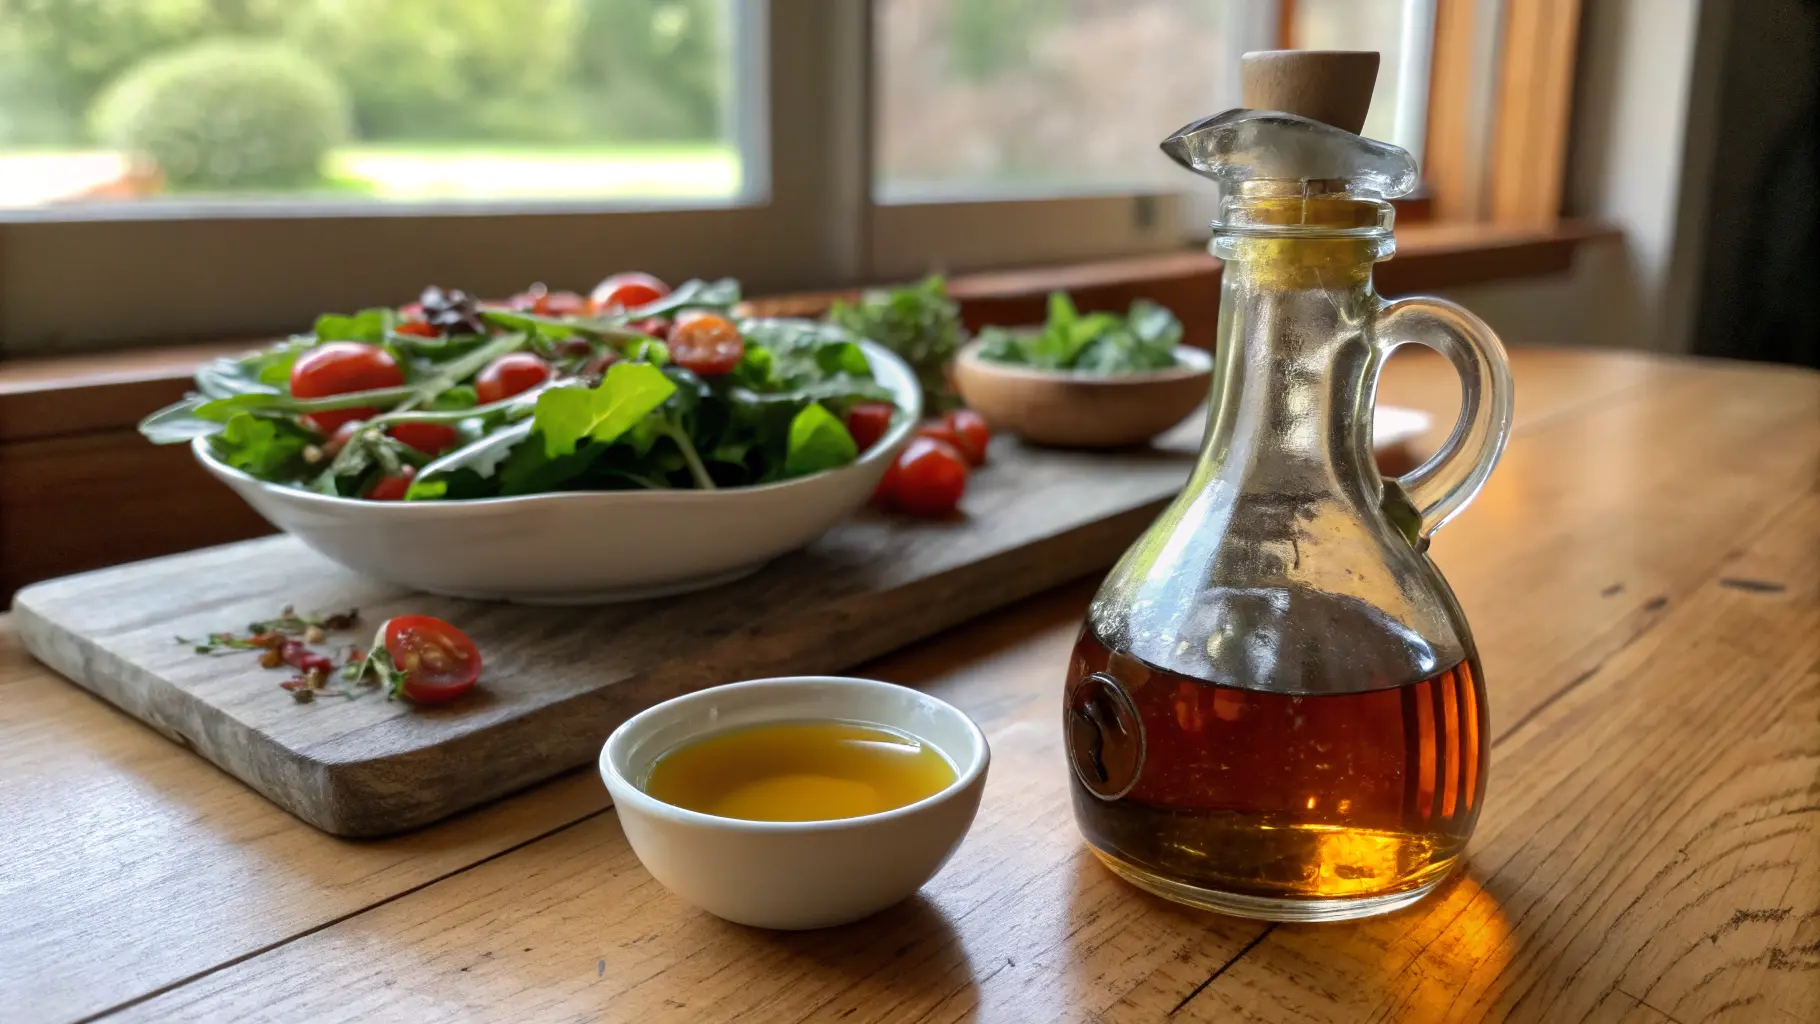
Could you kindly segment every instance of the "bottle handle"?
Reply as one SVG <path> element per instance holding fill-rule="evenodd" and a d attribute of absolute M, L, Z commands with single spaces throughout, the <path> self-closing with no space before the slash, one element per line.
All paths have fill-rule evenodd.
<path fill-rule="evenodd" d="M 1423 548 L 1428 537 L 1463 509 L 1480 491 L 1501 456 L 1510 432 L 1514 405 L 1514 387 L 1505 350 L 1492 328 L 1457 304 L 1436 298 L 1416 297 L 1381 304 L 1375 323 L 1380 368 L 1393 349 L 1408 343 L 1422 344 L 1445 356 L 1461 376 L 1462 411 L 1449 437 L 1437 452 L 1410 473 L 1393 479 L 1419 517 L 1418 531 Z"/>

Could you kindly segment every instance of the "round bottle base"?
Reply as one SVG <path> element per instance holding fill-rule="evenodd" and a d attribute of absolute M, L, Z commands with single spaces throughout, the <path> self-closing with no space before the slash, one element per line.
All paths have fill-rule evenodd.
<path fill-rule="evenodd" d="M 1128 863 L 1089 844 L 1089 848 L 1099 860 L 1120 877 L 1146 891 L 1173 902 L 1243 918 L 1280 922 L 1327 922 L 1351 920 L 1390 913 L 1418 902 L 1445 881 L 1454 864 L 1453 859 L 1430 866 L 1426 880 L 1413 887 L 1382 895 L 1329 899 L 1294 899 L 1263 897 L 1225 892 L 1188 885 L 1165 878 Z"/>

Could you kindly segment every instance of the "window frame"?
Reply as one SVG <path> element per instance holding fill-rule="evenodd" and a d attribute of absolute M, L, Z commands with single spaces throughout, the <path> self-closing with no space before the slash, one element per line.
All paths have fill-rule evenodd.
<path fill-rule="evenodd" d="M 1098 259 L 1183 248 L 1204 238 L 1211 191 L 1136 191 L 1042 197 L 880 202 L 873 195 L 873 4 L 820 0 L 727 0 L 735 28 L 734 101 L 747 196 L 729 203 L 516 202 L 387 206 L 206 204 L 132 208 L 118 205 L 0 215 L 0 357 L 287 333 L 321 311 L 400 301 L 431 280 L 504 295 L 539 277 L 553 287 L 585 288 L 606 270 L 637 266 L 666 277 L 734 276 L 753 294 L 834 288 L 913 276 L 933 268 L 953 272 Z M 1557 182 L 1521 210 L 1530 223 L 1559 208 L 1560 145 L 1526 153 L 1514 141 L 1519 130 L 1565 131 L 1574 31 L 1539 32 L 1508 0 L 1411 0 L 1433 9 L 1424 191 L 1402 216 L 1429 209 L 1454 222 L 1494 220 L 1490 197 L 1514 193 L 1499 181 Z M 1234 30 L 1276 46 L 1293 23 L 1293 0 L 1238 5 Z M 1524 125 L 1460 131 L 1520 97 L 1514 83 L 1541 67 L 1554 85 L 1547 104 L 1524 107 Z M 1499 59 L 1512 17 L 1527 43 L 1516 61 Z M 1556 13 L 1577 13 L 1579 0 L 1538 0 Z"/>

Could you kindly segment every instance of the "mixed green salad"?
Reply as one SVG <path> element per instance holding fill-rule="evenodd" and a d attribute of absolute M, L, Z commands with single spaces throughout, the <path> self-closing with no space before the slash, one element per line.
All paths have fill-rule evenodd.
<path fill-rule="evenodd" d="M 334 496 L 380 500 L 447 500 L 583 490 L 738 487 L 780 481 L 846 465 L 860 454 L 845 419 L 852 406 L 894 402 L 893 393 L 876 380 L 854 333 L 830 322 L 738 317 L 738 282 L 692 280 L 672 289 L 646 274 L 609 277 L 590 297 L 535 288 L 503 303 L 484 303 L 461 291 L 430 287 L 416 304 L 319 316 L 312 331 L 240 357 L 215 360 L 198 370 L 194 394 L 144 419 L 139 429 L 157 444 L 205 438 L 215 458 L 262 480 Z"/>
<path fill-rule="evenodd" d="M 1145 299 L 1134 300 L 1126 317 L 1104 311 L 1081 315 L 1066 292 L 1056 291 L 1049 295 L 1047 321 L 1039 328 L 985 328 L 979 333 L 981 358 L 1038 369 L 1109 375 L 1137 373 L 1167 369 L 1176 365 L 1175 348 L 1180 344 L 1183 331 L 1180 321 L 1165 307 Z"/>

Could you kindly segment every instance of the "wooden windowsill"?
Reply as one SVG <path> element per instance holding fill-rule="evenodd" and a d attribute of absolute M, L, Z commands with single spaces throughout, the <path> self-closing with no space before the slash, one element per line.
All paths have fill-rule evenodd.
<path fill-rule="evenodd" d="M 0 444 L 130 427 L 149 412 L 182 396 L 198 362 L 258 345 L 257 338 L 0 362 Z M 949 282 L 969 325 L 1039 320 L 1046 293 L 1059 288 L 1073 292 L 1083 308 L 1122 307 L 1134 294 L 1146 294 L 1166 304 L 1217 307 L 1218 260 L 1199 250 L 962 275 Z M 1416 223 L 1399 228 L 1399 255 L 1377 269 L 1379 290 L 1392 295 L 1498 280 L 1565 273 L 1582 243 L 1616 240 L 1619 229 L 1603 223 L 1568 220 L 1547 229 L 1507 229 L 1478 224 Z M 817 313 L 842 292 L 829 292 L 759 300 L 757 306 L 774 315 Z M 1193 342 L 1210 344 L 1213 319 L 1178 307 Z"/>

